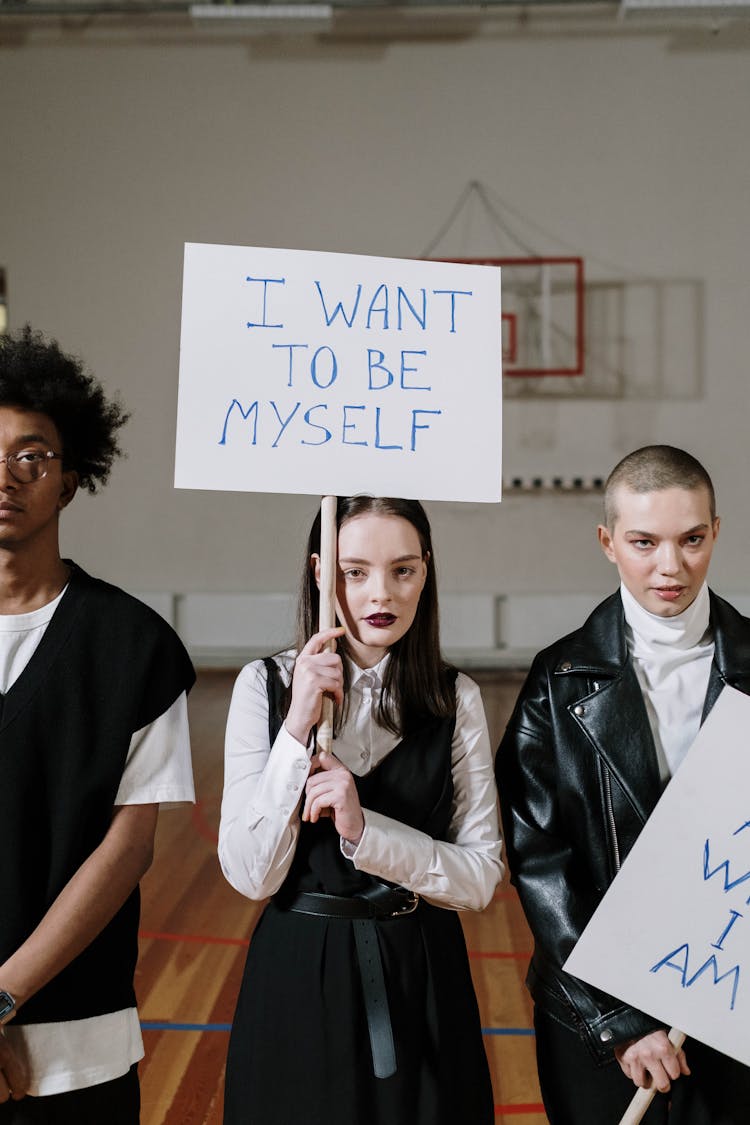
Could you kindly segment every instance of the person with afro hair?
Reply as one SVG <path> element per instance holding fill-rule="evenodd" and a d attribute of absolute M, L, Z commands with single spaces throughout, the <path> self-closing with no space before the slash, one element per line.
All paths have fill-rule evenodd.
<path fill-rule="evenodd" d="M 56 341 L 46 342 L 41 334 L 26 326 L 19 334 L 0 337 L 0 405 L 47 415 L 57 428 L 64 453 L 63 468 L 76 472 L 78 486 L 94 493 L 98 486 L 107 484 L 113 462 L 121 453 L 118 443 L 118 431 L 131 417 L 116 400 L 108 401 L 101 385 L 85 368 L 81 360 L 62 351 Z"/>
<path fill-rule="evenodd" d="M 127 413 L 76 358 L 28 327 L 0 338 L 0 986 L 0 1125 L 138 1125 L 140 1104 L 137 1063 L 144 1053 L 133 988 L 139 917 L 138 882 L 151 863 L 159 804 L 194 800 L 185 698 L 195 678 L 187 653 L 174 632 L 156 613 L 122 590 L 91 576 L 59 552 L 59 519 L 80 487 L 93 493 L 107 482 Z"/>

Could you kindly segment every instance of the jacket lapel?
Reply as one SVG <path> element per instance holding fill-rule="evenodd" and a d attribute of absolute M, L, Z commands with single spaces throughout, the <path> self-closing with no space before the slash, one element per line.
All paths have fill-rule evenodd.
<path fill-rule="evenodd" d="M 712 662 L 704 705 L 701 717 L 701 725 L 703 724 L 718 698 L 724 686 L 725 682 L 721 674 L 717 665 L 716 658 Z"/>
<path fill-rule="evenodd" d="M 568 710 L 610 771 L 640 817 L 646 821 L 662 792 L 656 753 L 645 703 L 627 649 L 622 604 L 619 591 L 601 604 L 586 622 L 555 671 L 555 676 L 586 676 L 595 685 L 593 690 L 568 704 Z M 715 648 L 703 713 L 705 719 L 726 683 L 750 695 L 750 622 L 727 602 L 710 592 L 712 626 Z"/>
<path fill-rule="evenodd" d="M 627 649 L 622 603 L 619 590 L 599 606 L 583 626 L 567 659 L 558 666 L 557 674 L 585 675 L 591 679 L 594 690 L 569 704 L 568 710 L 613 775 L 639 816 L 646 821 L 662 791 L 654 742 L 643 698 Z"/>
<path fill-rule="evenodd" d="M 612 679 L 601 683 L 595 692 L 568 708 L 593 745 L 641 819 L 645 822 L 662 792 L 655 748 L 643 697 L 631 664 L 627 662 L 619 675 Z"/>
<path fill-rule="evenodd" d="M 725 684 L 732 686 L 750 696 L 750 622 L 727 602 L 710 591 L 711 621 L 714 638 L 715 650 L 702 718 L 703 722 L 712 708 Z"/>

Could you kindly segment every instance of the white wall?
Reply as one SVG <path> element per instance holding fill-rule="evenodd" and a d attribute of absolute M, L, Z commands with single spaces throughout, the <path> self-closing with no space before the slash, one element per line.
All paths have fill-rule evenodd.
<path fill-rule="evenodd" d="M 187 592 L 281 592 L 293 589 L 314 498 L 175 492 L 171 486 L 177 372 L 182 243 L 187 240 L 288 246 L 418 257 L 430 242 L 468 181 L 478 179 L 585 258 L 591 279 L 625 282 L 632 277 L 702 283 L 697 371 L 672 379 L 667 397 L 648 384 L 637 399 L 508 401 L 505 416 L 506 475 L 603 474 L 627 450 L 655 440 L 685 445 L 706 462 L 716 478 L 725 525 L 713 575 L 718 589 L 748 590 L 748 421 L 750 153 L 747 138 L 750 73 L 747 34 L 702 32 L 683 38 L 618 29 L 614 17 L 607 33 L 494 34 L 467 41 L 249 46 L 249 42 L 216 41 L 169 24 L 108 32 L 99 24 L 27 33 L 0 22 L 0 263 L 8 269 L 11 323 L 33 322 L 85 357 L 111 390 L 118 389 L 135 414 L 124 435 L 129 455 L 99 498 L 80 497 L 65 517 L 64 545 L 83 565 L 135 590 Z M 498 508 L 431 504 L 443 588 L 449 592 L 597 594 L 613 587 L 613 577 L 595 545 L 596 497 L 510 497 Z M 438 249 L 445 255 L 497 253 L 489 226 L 468 231 L 459 224 Z M 525 230 L 539 253 L 564 253 L 560 243 Z"/>

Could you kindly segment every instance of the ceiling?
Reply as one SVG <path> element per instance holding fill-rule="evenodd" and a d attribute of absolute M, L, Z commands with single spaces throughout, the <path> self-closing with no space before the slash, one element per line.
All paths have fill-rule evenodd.
<path fill-rule="evenodd" d="M 459 0 L 396 0 L 390 4 L 377 0 L 311 0 L 296 2 L 269 0 L 264 3 L 197 3 L 192 0 L 0 0 L 0 24 L 58 20 L 78 16 L 96 19 L 146 22 L 166 17 L 192 31 L 252 38 L 316 37 L 322 40 L 377 39 L 399 40 L 452 38 L 457 39 L 519 31 L 545 30 L 551 23 L 563 23 L 577 30 L 599 30 L 610 34 L 625 26 L 657 29 L 696 26 L 715 31 L 729 24 L 743 33 L 750 32 L 750 0 L 483 0 L 482 4 Z"/>

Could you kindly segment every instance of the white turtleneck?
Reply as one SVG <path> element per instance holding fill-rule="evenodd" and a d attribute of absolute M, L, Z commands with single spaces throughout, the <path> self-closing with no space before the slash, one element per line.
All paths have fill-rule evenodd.
<path fill-rule="evenodd" d="M 710 608 L 708 589 L 705 582 L 693 603 L 677 616 L 663 617 L 650 613 L 642 607 L 623 584 L 621 589 L 626 625 L 626 640 L 646 707 L 656 748 L 661 779 L 666 782 L 677 770 L 699 730 L 714 651 L 714 644 L 709 622 Z"/>

